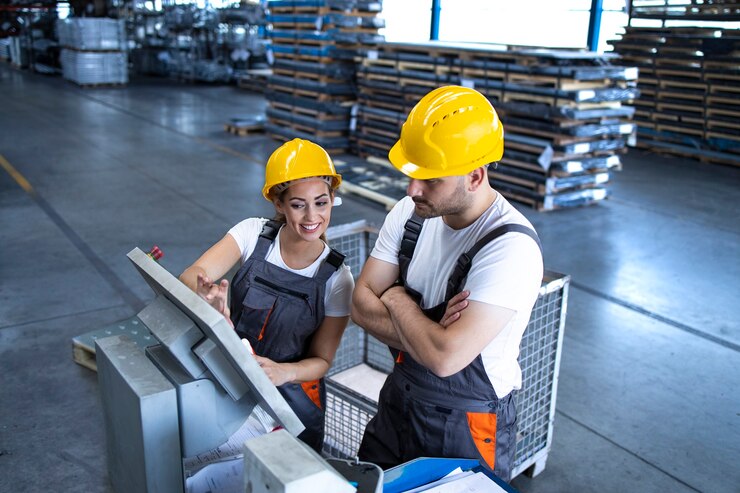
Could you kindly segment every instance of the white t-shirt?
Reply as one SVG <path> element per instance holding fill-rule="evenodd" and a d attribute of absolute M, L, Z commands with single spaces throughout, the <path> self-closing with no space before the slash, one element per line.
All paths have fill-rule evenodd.
<path fill-rule="evenodd" d="M 540 250 L 534 241 L 524 234 L 511 232 L 504 235 L 489 243 L 476 254 L 463 288 L 470 291 L 469 300 L 491 304 L 514 310 L 516 314 L 510 322 L 483 350 L 481 354 L 485 369 L 498 397 L 502 398 L 515 389 L 521 388 L 521 370 L 517 361 L 521 339 L 537 297 L 543 276 L 543 264 Z M 423 308 L 431 308 L 444 301 L 447 282 L 460 255 L 470 249 L 486 233 L 504 224 L 520 224 L 533 229 L 531 223 L 499 193 L 493 204 L 472 225 L 457 231 L 446 225 L 440 216 L 425 220 L 407 275 L 407 285 L 423 295 Z M 414 204 L 410 197 L 404 197 L 387 215 L 371 256 L 383 261 L 398 265 L 398 254 L 406 222 L 413 214 Z"/>
<path fill-rule="evenodd" d="M 350 307 L 352 294 L 354 286 L 354 281 L 348 265 L 344 264 L 327 280 L 324 300 L 326 316 L 335 317 L 350 316 Z M 258 237 L 268 219 L 260 218 L 249 218 L 242 221 L 229 230 L 229 234 L 236 240 L 241 252 L 241 260 L 242 264 L 250 257 L 256 246 Z M 330 253 L 329 245 L 325 245 L 324 250 L 314 263 L 303 269 L 292 269 L 285 264 L 280 253 L 280 235 L 278 234 L 269 249 L 266 258 L 268 262 L 281 268 L 306 277 L 313 277 L 316 273 L 323 261 Z"/>

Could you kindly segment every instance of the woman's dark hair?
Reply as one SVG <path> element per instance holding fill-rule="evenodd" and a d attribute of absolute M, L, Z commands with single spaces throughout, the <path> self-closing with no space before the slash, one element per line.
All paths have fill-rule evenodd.
<path fill-rule="evenodd" d="M 285 215 L 276 211 L 276 213 L 272 220 L 285 224 L 286 223 L 286 219 Z M 288 189 L 285 189 L 278 195 L 276 199 L 281 202 L 283 202 L 284 196 Z M 334 197 L 334 191 L 327 183 L 327 186 L 329 189 L 330 198 L 333 199 Z M 321 240 L 328 244 L 328 241 L 324 232 L 320 237 Z"/>

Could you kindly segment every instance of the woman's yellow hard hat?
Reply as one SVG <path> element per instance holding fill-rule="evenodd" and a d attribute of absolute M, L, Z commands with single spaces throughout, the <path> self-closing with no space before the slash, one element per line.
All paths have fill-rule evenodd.
<path fill-rule="evenodd" d="M 265 171 L 265 182 L 261 193 L 268 201 L 272 201 L 275 190 L 273 188 L 280 185 L 287 185 L 279 188 L 286 189 L 290 182 L 302 179 L 315 177 L 326 178 L 332 189 L 336 189 L 341 183 L 341 175 L 337 173 L 331 157 L 322 147 L 310 141 L 297 138 L 282 145 L 272 153 L 267 163 Z"/>

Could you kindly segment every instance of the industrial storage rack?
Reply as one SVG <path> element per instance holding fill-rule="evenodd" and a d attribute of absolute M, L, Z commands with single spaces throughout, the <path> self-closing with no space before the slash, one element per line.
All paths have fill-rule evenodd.
<path fill-rule="evenodd" d="M 523 385 L 517 396 L 518 433 L 512 478 L 524 472 L 534 477 L 544 469 L 552 441 L 558 377 L 563 340 L 570 276 L 547 271 L 521 343 L 519 361 L 523 375 Z M 326 434 L 323 452 L 332 457 L 355 458 L 367 423 L 377 413 L 377 402 L 333 380 L 331 376 L 363 363 L 381 372 L 390 373 L 394 363 L 386 346 L 354 324 L 350 324 L 344 335 L 327 378 Z M 330 228 L 327 233 L 330 245 L 346 255 L 345 261 L 354 275 L 358 275 L 377 238 L 377 229 L 362 221 Z"/>

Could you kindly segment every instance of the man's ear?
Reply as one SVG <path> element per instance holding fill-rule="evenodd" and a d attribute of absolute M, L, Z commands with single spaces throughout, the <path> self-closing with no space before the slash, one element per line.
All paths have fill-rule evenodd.
<path fill-rule="evenodd" d="M 474 192 L 480 187 L 484 180 L 488 180 L 487 168 L 486 166 L 477 168 L 469 173 L 470 180 L 468 188 L 469 191 Z"/>

